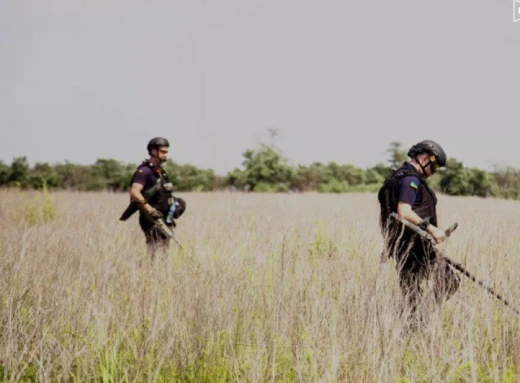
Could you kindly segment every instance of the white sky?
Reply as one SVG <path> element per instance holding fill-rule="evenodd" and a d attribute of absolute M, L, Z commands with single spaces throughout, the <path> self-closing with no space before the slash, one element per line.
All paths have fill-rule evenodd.
<path fill-rule="evenodd" d="M 181 163 L 189 162 L 224 173 L 241 164 L 241 152 L 267 137 L 266 127 L 280 128 L 278 145 L 293 164 L 334 161 L 366 167 L 386 159 L 385 150 L 393 139 L 408 145 L 426 138 L 437 140 L 451 156 L 471 166 L 486 168 L 492 162 L 520 167 L 519 137 L 520 105 L 520 22 L 513 23 L 513 0 L 370 1 L 366 0 L 217 0 L 124 1 L 119 0 L 0 0 L 0 159 L 9 164 L 14 156 L 27 155 L 30 161 L 93 163 L 98 158 L 113 158 L 136 163 L 146 157 L 146 141 L 155 136 L 166 136 L 172 144 L 172 159 Z"/>

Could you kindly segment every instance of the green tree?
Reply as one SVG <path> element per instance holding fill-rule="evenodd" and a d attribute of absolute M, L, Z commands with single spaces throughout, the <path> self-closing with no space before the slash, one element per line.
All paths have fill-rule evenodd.
<path fill-rule="evenodd" d="M 387 166 L 380 162 L 379 163 L 368 169 L 366 169 L 376 173 L 383 179 L 384 179 L 390 174 L 391 170 L 392 170 L 390 166 Z"/>
<path fill-rule="evenodd" d="M 348 192 L 349 188 L 349 185 L 347 181 L 343 181 L 339 180 L 336 178 L 332 178 L 332 179 L 325 183 L 321 183 L 318 188 L 318 192 L 323 193 L 344 193 Z"/>
<path fill-rule="evenodd" d="M 29 170 L 29 166 L 26 155 L 19 157 L 15 157 L 11 163 L 11 167 L 8 179 L 8 184 L 14 186 L 18 186 L 24 188 L 28 187 Z"/>
<path fill-rule="evenodd" d="M 374 168 L 370 168 L 366 170 L 365 175 L 365 180 L 367 185 L 373 185 L 377 184 L 381 186 L 384 181 L 385 177 L 379 172 L 375 169 Z"/>
<path fill-rule="evenodd" d="M 365 184 L 366 181 L 365 176 L 365 170 L 350 164 L 346 164 L 339 167 L 339 171 L 336 177 L 339 181 L 346 182 L 352 186 L 357 186 Z"/>
<path fill-rule="evenodd" d="M 305 180 L 306 185 L 309 190 L 318 190 L 322 184 L 330 184 L 333 180 L 334 177 L 330 166 L 326 166 L 320 162 L 313 162 L 310 166 L 306 167 L 300 167 L 299 170 L 300 173 Z"/>
<path fill-rule="evenodd" d="M 402 142 L 394 141 L 390 143 L 387 152 L 389 156 L 388 160 L 390 167 L 395 168 L 399 167 L 404 161 L 408 158 L 407 151 L 403 149 Z"/>
<path fill-rule="evenodd" d="M 132 164 L 125 164 L 121 161 L 118 161 L 114 159 L 110 159 L 100 158 L 94 163 L 91 168 L 93 179 L 92 185 L 99 185 L 102 189 L 106 189 L 114 191 L 120 191 L 128 189 L 130 181 L 136 166 Z"/>
<path fill-rule="evenodd" d="M 170 160 L 164 166 L 177 191 L 210 191 L 232 186 L 244 190 L 283 192 L 293 189 L 308 191 L 342 193 L 354 191 L 372 192 L 377 190 L 392 170 L 390 166 L 380 163 L 367 169 L 363 169 L 351 164 L 313 162 L 308 166 L 301 165 L 291 166 L 275 145 L 275 138 L 278 134 L 278 130 L 270 128 L 269 133 L 271 139 L 269 143 L 260 145 L 256 150 L 248 149 L 243 154 L 242 167 L 233 169 L 224 176 L 217 176 L 213 169 L 201 169 L 192 164 L 178 164 Z M 51 188 L 82 191 L 111 190 L 116 191 L 127 191 L 136 165 L 108 158 L 97 159 L 93 165 L 79 165 L 68 162 L 51 165 L 40 161 L 31 168 L 25 156 L 14 158 L 10 166 L 0 161 L 0 186 L 18 186 L 24 188 L 40 189 L 44 184 Z M 466 168 L 462 162 L 450 157 L 446 169 L 429 178 L 429 184 L 434 190 L 451 195 L 489 196 L 516 199 L 520 198 L 520 170 L 510 167 L 501 168 L 497 167 L 491 172 L 476 168 Z M 395 141 L 390 143 L 388 151 L 390 165 L 397 167 L 407 158 L 400 142 Z"/>
<path fill-rule="evenodd" d="M 30 168 L 27 184 L 28 182 L 28 186 L 34 189 L 42 189 L 44 184 L 50 188 L 56 188 L 58 185 L 58 177 L 54 167 L 47 163 L 37 162 L 31 170 Z"/>
<path fill-rule="evenodd" d="M 2 161 L 0 161 L 0 186 L 7 186 L 7 185 L 9 181 L 11 170 L 10 166 L 6 164 Z"/>
<path fill-rule="evenodd" d="M 247 177 L 246 172 L 238 168 L 234 168 L 232 171 L 228 172 L 228 173 L 225 178 L 225 185 L 228 186 L 243 190 L 247 187 Z"/>
<path fill-rule="evenodd" d="M 439 185 L 440 190 L 445 194 L 454 195 L 465 195 L 469 189 L 469 183 L 470 175 L 465 169 L 463 163 L 456 160 L 452 158 L 447 160 L 446 170 L 445 170 L 440 174 Z"/>
<path fill-rule="evenodd" d="M 311 190 L 308 178 L 307 177 L 308 173 L 308 169 L 306 166 L 299 164 L 294 170 L 290 183 L 291 188 L 302 192 L 305 191 Z"/>
<path fill-rule="evenodd" d="M 75 164 L 65 161 L 65 164 L 57 164 L 55 167 L 58 185 L 67 190 L 84 191 L 100 191 L 105 189 L 106 181 L 98 173 L 96 175 L 92 165 L 81 165 Z"/>
<path fill-rule="evenodd" d="M 493 192 L 495 185 L 491 176 L 489 173 L 483 170 L 475 168 L 470 168 L 472 169 L 468 169 L 469 175 L 469 189 L 467 194 L 474 196 L 485 197 L 491 196 Z"/>
<path fill-rule="evenodd" d="M 510 199 L 518 199 L 520 195 L 520 172 L 516 169 L 510 166 L 502 167 L 495 165 L 493 170 L 491 171 L 490 176 L 493 182 L 493 195 L 499 197 Z"/>
<path fill-rule="evenodd" d="M 170 160 L 168 160 L 164 167 L 170 179 L 174 186 L 175 190 L 182 191 L 209 191 L 214 190 L 217 179 L 217 177 L 213 169 L 201 169 L 191 164 L 180 165 Z"/>
<path fill-rule="evenodd" d="M 262 144 L 258 150 L 247 149 L 243 154 L 244 160 L 242 165 L 245 169 L 241 171 L 237 169 L 233 170 L 232 177 L 228 176 L 228 180 L 230 185 L 239 180 L 252 190 L 257 190 L 262 189 L 262 191 L 274 190 L 288 190 L 295 171 L 288 165 L 287 160 L 283 157 L 269 145 Z"/>

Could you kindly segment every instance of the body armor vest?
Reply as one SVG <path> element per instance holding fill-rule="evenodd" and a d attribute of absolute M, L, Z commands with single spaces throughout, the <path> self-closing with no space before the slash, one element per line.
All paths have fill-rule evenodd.
<path fill-rule="evenodd" d="M 429 188 L 424 177 L 415 169 L 409 169 L 402 167 L 388 176 L 380 189 L 378 193 L 378 199 L 380 206 L 380 227 L 384 236 L 389 232 L 396 232 L 391 229 L 398 229 L 400 224 L 396 221 L 392 222 L 388 222 L 389 216 L 392 212 L 397 213 L 398 200 L 399 194 L 399 183 L 404 177 L 412 175 L 417 177 L 420 181 L 418 200 L 417 206 L 412 206 L 412 210 L 423 219 L 430 218 L 430 223 L 435 226 L 438 226 L 436 210 L 437 200 L 434 191 Z"/>
<path fill-rule="evenodd" d="M 147 202 L 165 216 L 167 215 L 170 206 L 173 202 L 173 200 L 170 182 L 167 175 L 161 167 L 157 166 L 150 162 L 145 160 L 139 167 L 139 168 L 144 166 L 150 169 L 156 178 L 157 183 L 153 186 L 143 189 L 143 195 L 148 194 L 150 195 Z M 171 190 L 167 190 L 168 187 Z"/>

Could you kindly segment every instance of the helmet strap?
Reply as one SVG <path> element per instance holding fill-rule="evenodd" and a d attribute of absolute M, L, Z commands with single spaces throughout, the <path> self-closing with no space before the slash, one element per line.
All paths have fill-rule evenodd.
<path fill-rule="evenodd" d="M 165 163 L 165 161 L 161 159 L 158 155 L 153 155 L 152 153 L 151 157 L 155 157 L 157 160 L 157 165 L 160 166 L 164 163 Z"/>
<path fill-rule="evenodd" d="M 156 158 L 159 162 L 161 162 L 160 158 L 155 154 L 153 154 L 153 149 L 159 150 L 157 149 L 159 148 L 152 148 L 150 151 L 150 155 L 152 158 Z"/>
<path fill-rule="evenodd" d="M 429 158 L 430 160 L 426 166 L 430 165 L 431 174 L 433 175 L 435 172 L 434 166 L 436 159 L 435 155 L 431 154 Z"/>
<path fill-rule="evenodd" d="M 414 156 L 414 159 L 417 164 L 421 167 L 424 177 L 425 176 L 427 175 L 426 170 L 427 166 L 433 167 L 433 163 L 430 160 L 426 165 L 422 165 L 422 163 L 418 160 L 417 156 Z M 433 170 L 433 168 L 430 169 Z"/>
<path fill-rule="evenodd" d="M 422 170 L 424 175 L 427 176 L 426 169 L 429 165 L 430 169 L 430 174 L 433 175 L 435 171 L 434 170 L 434 161 L 431 160 L 431 159 L 423 166 L 418 160 L 416 156 L 415 159 L 417 163 L 418 163 Z"/>

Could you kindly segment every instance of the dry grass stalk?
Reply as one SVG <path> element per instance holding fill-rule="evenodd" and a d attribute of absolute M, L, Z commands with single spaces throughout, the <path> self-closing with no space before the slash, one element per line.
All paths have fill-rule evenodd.
<path fill-rule="evenodd" d="M 520 362 L 519 317 L 465 277 L 459 292 L 438 311 L 431 311 L 427 325 L 413 333 L 399 317 L 400 296 L 393 260 L 380 264 L 381 242 L 377 225 L 378 206 L 375 195 L 294 195 L 184 194 L 189 209 L 179 221 L 178 236 L 194 256 L 192 260 L 173 244 L 169 252 L 151 264 L 135 216 L 124 224 L 117 220 L 127 201 L 126 195 L 54 192 L 47 200 L 48 220 L 37 214 L 26 216 L 38 194 L 2 191 L 0 195 L 0 295 L 1 299 L 0 374 L 2 381 L 140 381 L 254 382 L 325 381 L 378 382 L 517 381 Z M 451 257 L 515 304 L 520 296 L 519 206 L 518 202 L 440 197 L 439 209 L 442 228 L 459 221 L 459 228 L 443 247 Z"/>

